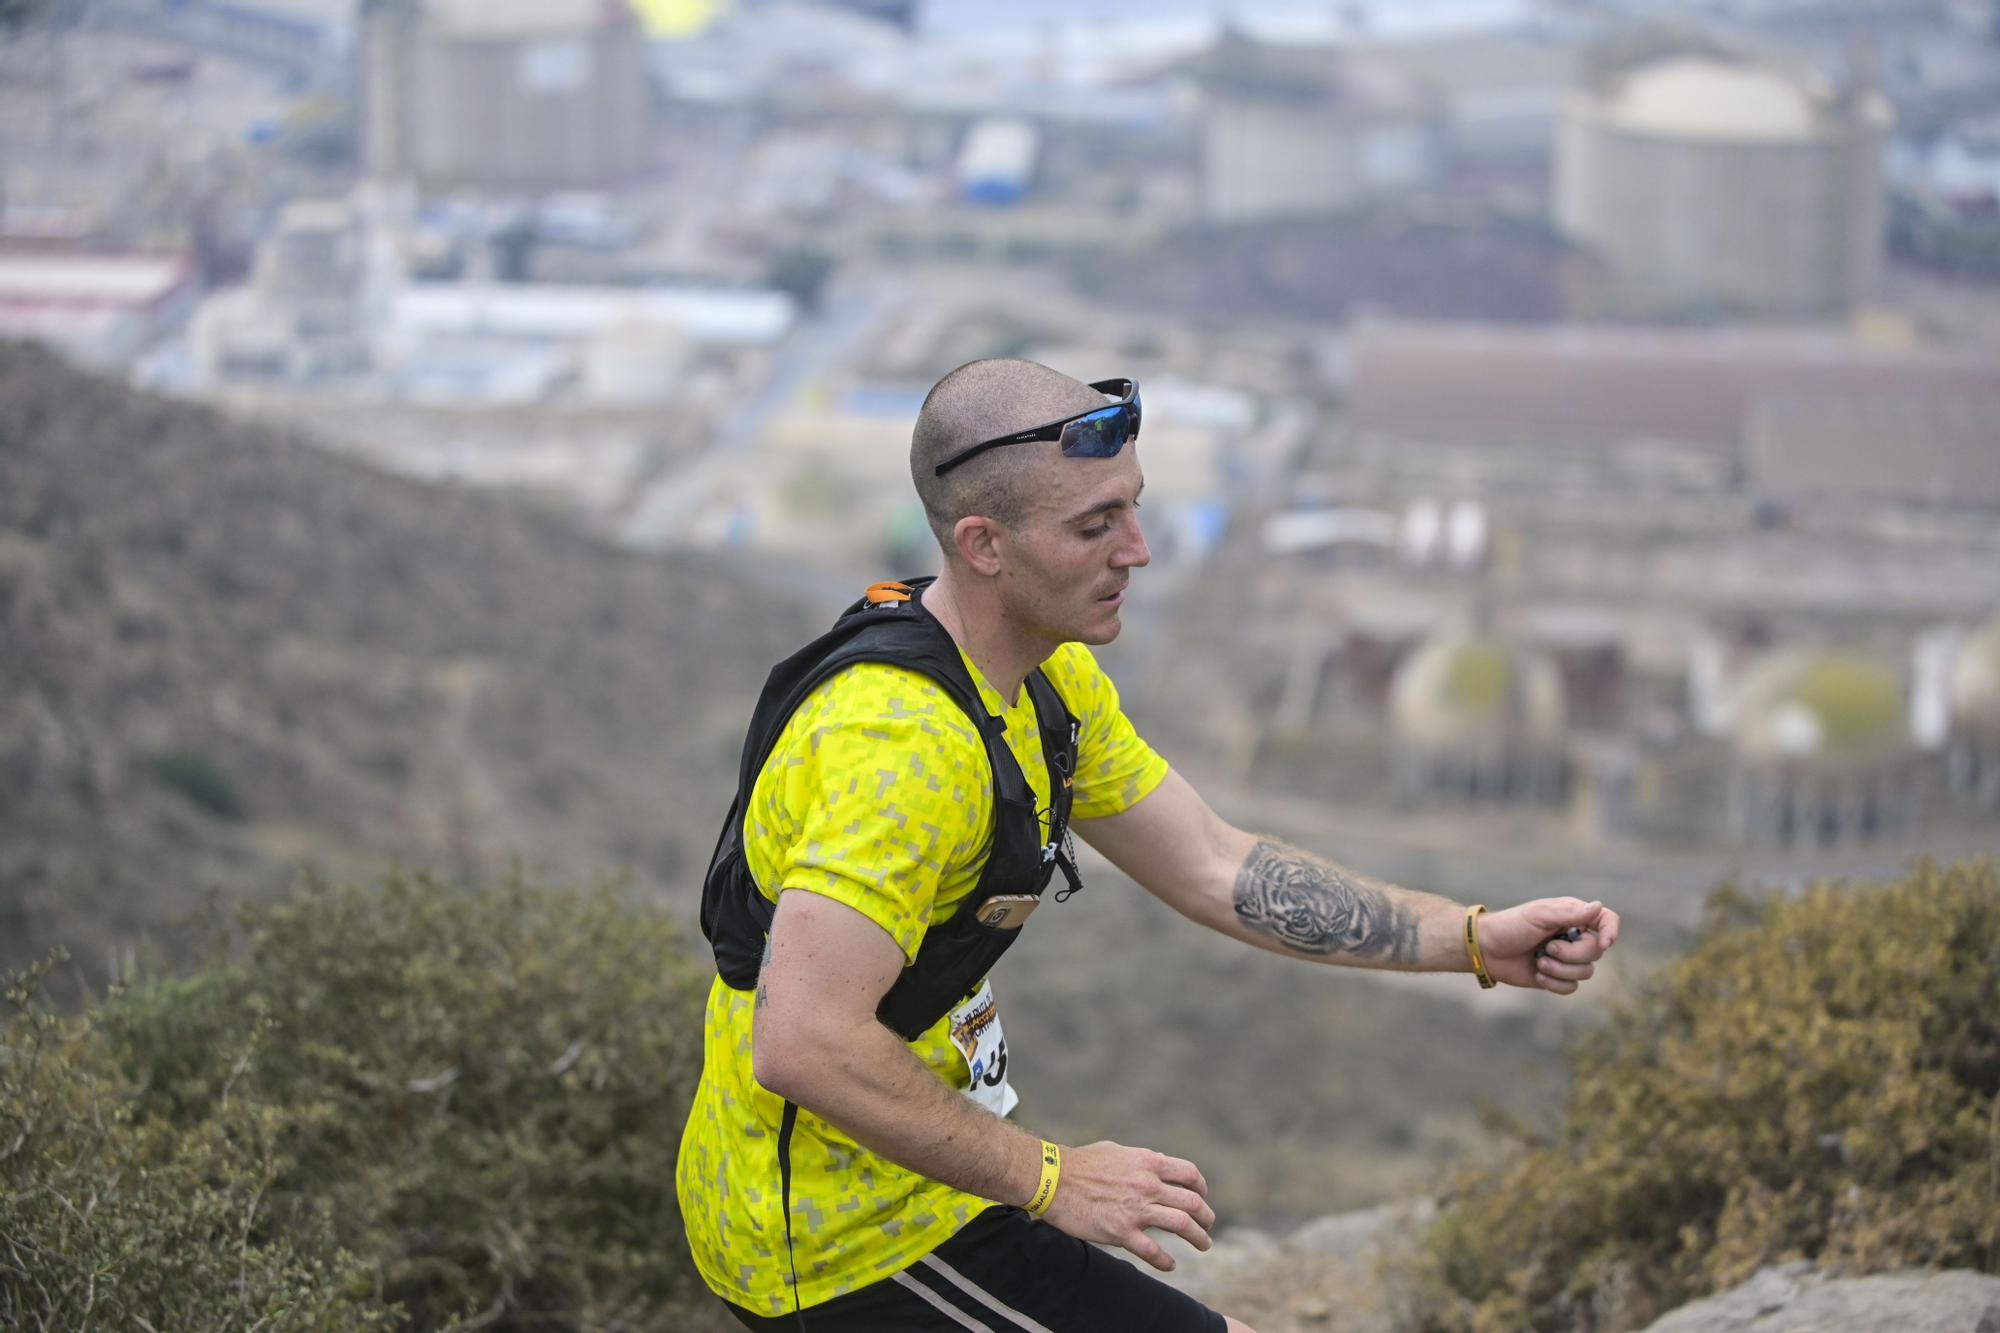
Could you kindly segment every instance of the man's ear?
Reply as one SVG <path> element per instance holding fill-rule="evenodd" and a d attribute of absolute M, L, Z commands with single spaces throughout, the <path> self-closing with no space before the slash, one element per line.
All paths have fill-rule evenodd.
<path fill-rule="evenodd" d="M 973 572 L 985 577 L 992 577 L 998 574 L 1000 566 L 999 541 L 1003 530 L 995 520 L 981 515 L 969 515 L 958 520 L 953 529 L 953 538 L 958 555 Z"/>

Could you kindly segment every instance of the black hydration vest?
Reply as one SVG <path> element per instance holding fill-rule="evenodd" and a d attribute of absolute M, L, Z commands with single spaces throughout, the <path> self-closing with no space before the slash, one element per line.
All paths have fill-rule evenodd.
<path fill-rule="evenodd" d="M 914 1040 L 968 995 L 1021 932 L 1019 928 L 982 923 L 976 908 L 994 894 L 1040 896 L 1059 866 L 1069 885 L 1059 899 L 1081 887 L 1067 841 L 1079 726 L 1040 667 L 1025 679 L 1038 723 L 1052 791 L 1048 840 L 1042 839 L 1034 793 L 1004 737 L 1004 719 L 989 714 L 951 636 L 921 605 L 931 578 L 877 584 L 844 612 L 829 631 L 772 669 L 752 717 L 742 752 L 737 792 L 727 815 L 704 883 L 701 924 L 724 983 L 742 992 L 754 989 L 775 904 L 761 893 L 742 856 L 742 818 L 758 776 L 793 712 L 817 685 L 846 666 L 870 661 L 914 669 L 936 681 L 971 720 L 984 742 L 994 780 L 994 835 L 980 881 L 948 920 L 930 924 L 915 956 L 877 1006 L 878 1019 L 906 1040 Z"/>

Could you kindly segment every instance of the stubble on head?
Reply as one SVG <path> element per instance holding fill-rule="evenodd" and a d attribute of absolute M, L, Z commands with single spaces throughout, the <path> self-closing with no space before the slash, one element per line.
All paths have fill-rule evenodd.
<path fill-rule="evenodd" d="M 1018 529 L 1040 505 L 1052 458 L 1059 457 L 1052 444 L 1038 443 L 997 447 L 938 478 L 934 470 L 939 463 L 980 442 L 1090 410 L 1107 402 L 1104 396 L 1083 383 L 1041 364 L 1016 358 L 989 358 L 965 364 L 940 379 L 927 396 L 913 432 L 910 462 L 913 482 L 929 523 L 948 561 L 958 559 L 953 531 L 960 519 L 974 515 L 987 517 L 1009 529 Z"/>

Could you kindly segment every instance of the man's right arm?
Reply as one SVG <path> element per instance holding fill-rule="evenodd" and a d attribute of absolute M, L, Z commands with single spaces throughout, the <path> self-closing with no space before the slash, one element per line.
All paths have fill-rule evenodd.
<path fill-rule="evenodd" d="M 1040 1140 L 949 1087 L 876 1017 L 876 1006 L 900 973 L 904 955 L 885 930 L 854 908 L 807 890 L 780 894 L 755 997 L 752 1052 L 756 1082 L 834 1125 L 871 1150 L 929 1178 L 997 1202 L 1021 1205 L 1032 1195 L 1040 1177 Z M 1204 1199 L 1207 1185 L 1192 1162 L 1107 1142 L 1064 1151 L 1060 1183 L 1044 1218 L 1071 1236 L 1121 1246 L 1155 1267 L 1170 1271 L 1174 1263 L 1144 1229 L 1155 1227 L 1175 1232 L 1205 1251 L 1214 1218 Z"/>

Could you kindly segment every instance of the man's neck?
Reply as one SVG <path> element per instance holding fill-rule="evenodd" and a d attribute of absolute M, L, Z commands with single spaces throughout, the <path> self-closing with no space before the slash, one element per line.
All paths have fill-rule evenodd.
<path fill-rule="evenodd" d="M 1054 646 L 1012 632 L 989 588 L 976 579 L 957 576 L 948 564 L 922 596 L 924 607 L 938 620 L 1005 702 L 1012 706 L 1027 675 L 1049 657 Z"/>

